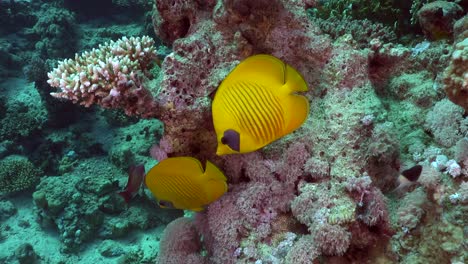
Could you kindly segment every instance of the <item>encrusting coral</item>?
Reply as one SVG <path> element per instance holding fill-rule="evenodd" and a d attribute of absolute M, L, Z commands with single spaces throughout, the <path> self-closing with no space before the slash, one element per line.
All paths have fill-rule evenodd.
<path fill-rule="evenodd" d="M 39 180 L 40 175 L 41 171 L 36 168 L 27 158 L 22 156 L 12 155 L 0 160 L 0 192 L 6 193 L 6 194 L 15 192 L 25 190 L 34 186 Z"/>
<path fill-rule="evenodd" d="M 181 263 L 194 264 L 202 264 L 204 260 L 201 255 L 202 247 L 201 243 L 198 239 L 198 234 L 196 228 L 190 218 L 183 217 L 175 220 L 168 224 L 161 239 L 160 250 L 159 256 L 156 263 L 175 264 Z M 173 237 L 177 237 L 178 239 L 173 239 Z"/>
<path fill-rule="evenodd" d="M 453 147 L 459 140 L 465 136 L 468 131 L 468 120 L 463 116 L 464 112 L 463 108 L 453 103 L 447 99 L 443 99 L 435 104 L 432 109 L 427 113 L 425 125 L 426 128 L 431 131 L 437 143 L 446 147 Z"/>
<path fill-rule="evenodd" d="M 450 64 L 446 69 L 444 73 L 444 77 L 443 81 L 445 90 L 449 99 L 455 103 L 461 106 L 466 110 L 468 110 L 468 43 L 468 38 L 466 38 L 461 41 L 455 44 L 455 48 L 452 54 Z"/>

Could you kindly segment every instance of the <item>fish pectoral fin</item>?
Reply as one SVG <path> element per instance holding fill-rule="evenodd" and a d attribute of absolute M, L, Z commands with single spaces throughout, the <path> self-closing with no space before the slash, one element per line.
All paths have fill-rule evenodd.
<path fill-rule="evenodd" d="M 288 134 L 300 127 L 304 123 L 308 116 L 309 112 L 309 103 L 308 99 L 304 96 L 300 95 L 290 95 L 284 98 L 285 106 L 285 121 L 286 127 L 285 125 L 284 135 Z"/>

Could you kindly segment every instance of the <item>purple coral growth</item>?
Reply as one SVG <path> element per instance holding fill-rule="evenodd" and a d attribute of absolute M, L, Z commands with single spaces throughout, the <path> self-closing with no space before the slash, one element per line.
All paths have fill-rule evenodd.
<path fill-rule="evenodd" d="M 179 218 L 168 224 L 161 239 L 160 248 L 160 252 L 158 256 L 157 263 L 172 264 L 186 263 L 189 264 L 200 264 L 204 263 L 204 259 L 200 254 L 202 247 L 199 235 L 192 220 L 188 218 Z"/>
<path fill-rule="evenodd" d="M 326 224 L 324 225 L 320 225 L 315 231 L 314 238 L 314 242 L 317 243 L 318 247 L 322 252 L 323 254 L 330 255 L 343 255 L 347 250 L 350 244 L 351 240 L 351 234 L 345 228 L 335 225 L 330 225 Z"/>

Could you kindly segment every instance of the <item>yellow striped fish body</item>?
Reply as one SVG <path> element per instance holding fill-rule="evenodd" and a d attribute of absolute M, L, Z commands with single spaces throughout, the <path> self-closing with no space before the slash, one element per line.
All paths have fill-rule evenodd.
<path fill-rule="evenodd" d="M 299 128 L 306 119 L 309 111 L 309 103 L 306 97 L 295 93 L 308 91 L 306 82 L 300 74 L 293 68 L 277 58 L 270 55 L 253 55 L 241 62 L 226 78 L 219 86 L 212 104 L 212 110 L 213 120 L 218 142 L 217 153 L 219 155 L 250 152 L 259 149 Z"/>
<path fill-rule="evenodd" d="M 211 162 L 207 161 L 205 170 L 199 160 L 191 157 L 174 157 L 163 160 L 152 168 L 147 174 L 145 178 L 145 183 L 157 200 L 161 208 L 171 208 L 201 211 L 207 205 L 213 202 L 222 196 L 227 190 L 226 178 L 222 172 Z"/>

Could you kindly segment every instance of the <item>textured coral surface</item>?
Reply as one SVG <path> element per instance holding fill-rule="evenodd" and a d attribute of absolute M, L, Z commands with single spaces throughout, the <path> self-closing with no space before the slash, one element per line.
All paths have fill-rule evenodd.
<path fill-rule="evenodd" d="M 196 264 L 265 263 L 468 263 L 466 239 L 468 195 L 467 46 L 466 5 L 462 1 L 274 0 L 153 0 L 110 1 L 0 1 L 0 32 L 8 33 L 0 39 L 1 76 L 0 90 L 0 263 L 192 263 Z M 264 53 L 278 57 L 301 73 L 310 89 L 303 94 L 310 102 L 310 112 L 304 124 L 297 130 L 252 153 L 216 156 L 216 137 L 213 126 L 211 105 L 218 86 L 234 67 L 249 56 Z M 160 209 L 149 189 L 136 190 L 128 204 L 117 194 L 125 186 L 128 166 L 143 163 L 147 171 L 164 158 L 190 156 L 215 163 L 227 176 L 228 192 L 199 212 Z M 400 175 L 415 165 L 421 165 L 421 174 L 415 182 Z"/>

